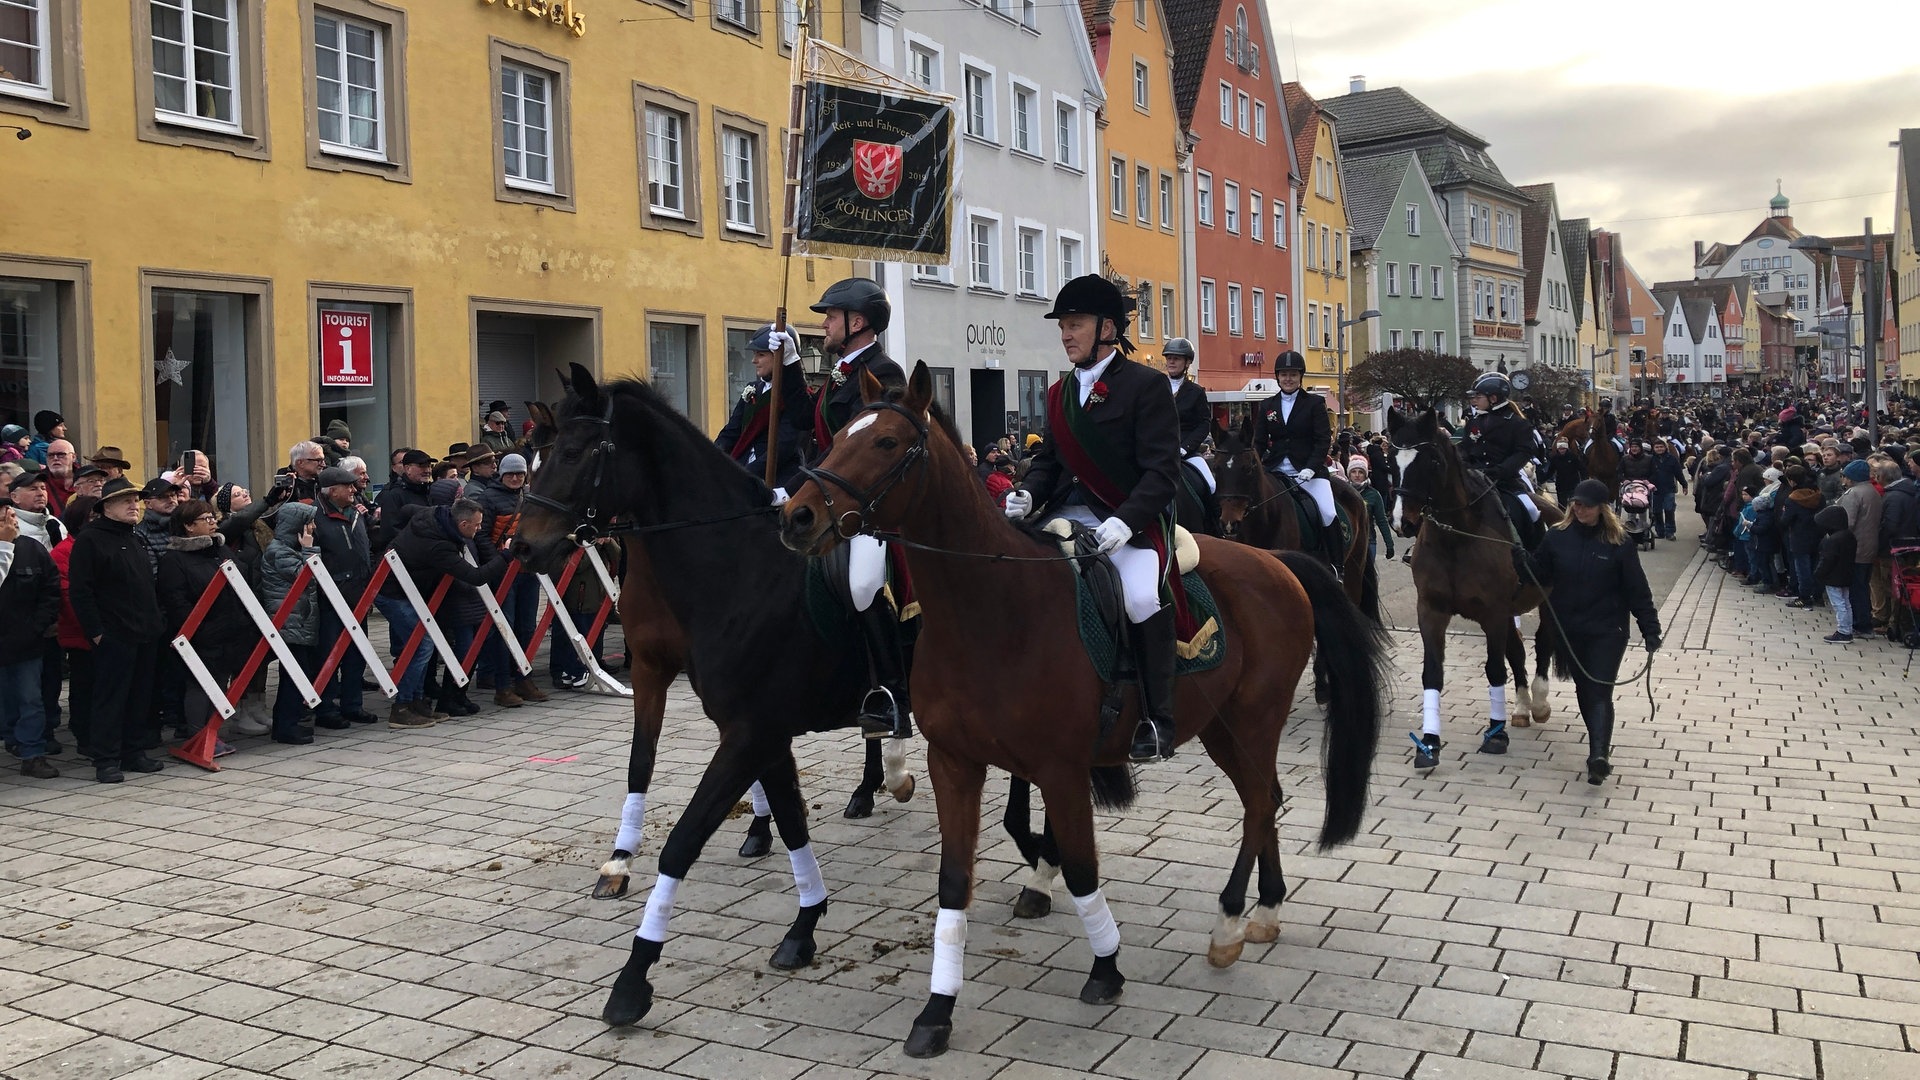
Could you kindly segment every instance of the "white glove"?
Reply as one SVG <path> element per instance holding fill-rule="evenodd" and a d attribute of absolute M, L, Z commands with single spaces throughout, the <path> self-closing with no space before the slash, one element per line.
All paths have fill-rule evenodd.
<path fill-rule="evenodd" d="M 1031 513 L 1033 502 L 1031 493 L 1023 489 L 1015 489 L 1008 492 L 1005 497 L 1003 505 L 1006 516 L 1011 519 L 1023 518 Z"/>
<path fill-rule="evenodd" d="M 787 334 L 783 331 L 774 330 L 769 333 L 769 351 L 784 352 L 787 339 Z"/>
<path fill-rule="evenodd" d="M 772 490 L 772 496 L 771 505 L 775 507 L 783 506 L 789 501 L 790 495 L 784 487 L 777 487 Z"/>
<path fill-rule="evenodd" d="M 1294 478 L 1296 481 L 1303 482 L 1309 481 L 1313 479 L 1315 474 L 1311 469 L 1301 469 L 1296 472 Z"/>
<path fill-rule="evenodd" d="M 1102 522 L 1095 531 L 1094 535 L 1099 544 L 1099 550 L 1101 554 L 1111 553 L 1131 538 L 1133 531 L 1127 524 L 1117 517 L 1110 517 Z"/>

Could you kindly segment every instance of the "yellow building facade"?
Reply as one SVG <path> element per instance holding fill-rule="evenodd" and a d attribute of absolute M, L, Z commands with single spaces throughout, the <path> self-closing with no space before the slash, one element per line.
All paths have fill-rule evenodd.
<path fill-rule="evenodd" d="M 1299 285 L 1297 301 L 1301 327 L 1300 350 L 1307 364 L 1307 383 L 1332 389 L 1337 385 L 1340 371 L 1354 362 L 1352 327 L 1348 327 L 1343 360 L 1340 322 L 1356 315 L 1351 296 L 1348 237 L 1350 229 L 1339 163 L 1339 151 L 1331 121 L 1314 102 L 1289 84 L 1289 112 L 1297 147 L 1302 186 L 1295 192 L 1299 230 L 1295 246 Z"/>
<path fill-rule="evenodd" d="M 472 441 L 483 402 L 507 400 L 517 429 L 527 400 L 560 397 L 560 373 L 575 361 L 602 375 L 646 377 L 710 431 L 723 421 L 749 361 L 740 347 L 781 301 L 782 146 L 797 8 L 626 0 L 141 0 L 132 9 L 78 0 L 26 0 L 39 42 L 0 76 L 0 120 L 32 131 L 0 156 L 11 191 L 43 193 L 31 214 L 16 201 L 0 226 L 0 310 L 11 311 L 0 411 L 62 411 L 81 449 L 118 444 L 146 476 L 191 447 L 209 452 L 220 477 L 264 485 L 294 442 L 346 421 L 378 480 L 392 448 Z M 853 263 L 794 259 L 789 297 L 805 330 L 808 303 Z"/>
<path fill-rule="evenodd" d="M 1107 101 L 1097 123 L 1099 135 L 1092 166 L 1100 171 L 1101 257 L 1097 272 L 1133 288 L 1137 303 L 1133 337 L 1142 349 L 1137 358 L 1156 362 L 1166 339 L 1188 334 L 1184 243 L 1191 216 L 1188 191 L 1190 151 L 1179 120 L 1174 93 L 1173 52 L 1161 0 L 1090 0 L 1084 6 Z"/>

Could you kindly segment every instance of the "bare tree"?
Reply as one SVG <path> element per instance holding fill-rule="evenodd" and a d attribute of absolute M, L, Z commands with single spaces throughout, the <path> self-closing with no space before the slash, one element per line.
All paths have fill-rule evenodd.
<path fill-rule="evenodd" d="M 1442 401 L 1455 400 L 1464 395 L 1481 372 L 1478 366 L 1463 357 L 1424 349 L 1403 348 L 1373 352 L 1354 366 L 1348 374 L 1348 389 L 1356 395 L 1369 396 L 1388 393 L 1417 410 L 1436 408 Z"/>

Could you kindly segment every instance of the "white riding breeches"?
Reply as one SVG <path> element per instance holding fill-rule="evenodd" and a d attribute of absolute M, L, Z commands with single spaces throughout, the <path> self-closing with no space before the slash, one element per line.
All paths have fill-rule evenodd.
<path fill-rule="evenodd" d="M 1209 494 L 1217 491 L 1216 482 L 1210 466 L 1204 457 L 1196 454 L 1185 459 L 1186 463 L 1192 466 L 1203 480 L 1207 487 Z"/>
<path fill-rule="evenodd" d="M 1529 520 L 1537 522 L 1540 518 L 1540 512 L 1530 493 L 1516 493 L 1517 498 L 1525 508 L 1529 516 Z"/>
<path fill-rule="evenodd" d="M 1311 479 L 1301 480 L 1297 478 L 1297 472 L 1284 469 L 1275 470 L 1287 476 L 1313 499 L 1318 510 L 1321 526 L 1332 526 L 1336 518 L 1336 507 L 1330 482 L 1327 478 L 1317 475 Z"/>
<path fill-rule="evenodd" d="M 849 549 L 849 590 L 856 611 L 866 611 L 886 582 L 887 566 L 887 550 L 884 541 L 864 534 L 858 534 L 845 541 Z"/>
<path fill-rule="evenodd" d="M 1108 555 L 1121 581 L 1124 604 L 1129 621 L 1137 624 L 1145 621 L 1161 609 L 1160 588 L 1161 575 L 1159 557 L 1153 549 L 1137 547 L 1129 543 L 1121 545 Z M 1094 528 L 1101 522 L 1084 504 L 1064 507 L 1057 516 Z"/>

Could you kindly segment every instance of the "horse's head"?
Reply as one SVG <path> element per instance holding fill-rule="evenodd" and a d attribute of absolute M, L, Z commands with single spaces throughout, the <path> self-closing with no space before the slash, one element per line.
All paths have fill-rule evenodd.
<path fill-rule="evenodd" d="M 1389 439 L 1395 451 L 1400 477 L 1393 514 L 1396 530 L 1403 538 L 1417 535 L 1425 512 L 1440 489 L 1443 478 L 1441 443 L 1447 438 L 1439 427 L 1435 413 L 1431 410 L 1416 415 L 1396 409 L 1390 410 L 1388 426 Z"/>
<path fill-rule="evenodd" d="M 1236 539 L 1261 489 L 1262 467 L 1256 452 L 1232 432 L 1216 427 L 1214 434 L 1215 453 L 1210 463 L 1216 486 L 1215 494 L 1219 507 L 1222 536 L 1228 539 Z"/>
<path fill-rule="evenodd" d="M 916 364 L 903 395 L 891 395 L 869 371 L 861 370 L 861 388 L 864 405 L 835 436 L 831 450 L 820 464 L 802 469 L 806 478 L 782 510 L 781 540 L 793 551 L 815 555 L 826 553 L 841 540 L 868 530 L 897 530 L 903 508 L 925 483 L 924 467 L 929 447 L 933 381 L 924 361 Z"/>
<path fill-rule="evenodd" d="M 536 572 L 557 573 L 576 543 L 587 543 L 605 530 L 612 513 L 605 501 L 612 493 L 609 484 L 616 453 L 612 437 L 612 397 L 596 383 L 591 373 L 579 364 L 573 364 L 569 393 L 555 412 L 542 405 L 530 405 L 536 424 L 534 439 L 535 459 L 515 532 L 514 555 Z"/>

